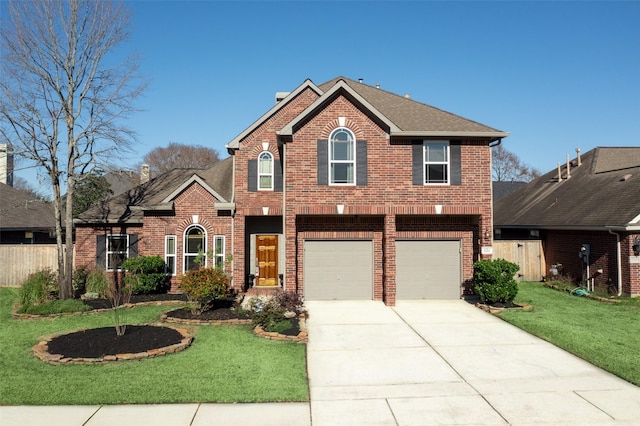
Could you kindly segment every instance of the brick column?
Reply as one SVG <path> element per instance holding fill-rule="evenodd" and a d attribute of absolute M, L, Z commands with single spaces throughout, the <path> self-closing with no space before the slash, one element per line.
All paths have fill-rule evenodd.
<path fill-rule="evenodd" d="M 396 302 L 396 219 L 395 214 L 391 213 L 385 216 L 384 226 L 383 249 L 384 275 L 383 273 L 383 299 L 385 304 L 389 306 L 394 306 Z"/>

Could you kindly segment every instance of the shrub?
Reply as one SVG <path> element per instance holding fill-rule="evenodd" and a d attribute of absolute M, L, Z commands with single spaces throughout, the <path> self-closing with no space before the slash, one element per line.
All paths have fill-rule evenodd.
<path fill-rule="evenodd" d="M 105 271 L 101 269 L 95 269 L 90 271 L 87 275 L 85 288 L 87 293 L 96 293 L 100 297 L 106 297 L 109 287 L 109 280 Z"/>
<path fill-rule="evenodd" d="M 275 331 L 280 328 L 284 322 L 288 322 L 289 318 L 298 316 L 303 311 L 303 302 L 301 297 L 295 292 L 286 292 L 268 298 L 258 297 L 251 299 L 249 303 L 250 308 L 253 312 L 253 321 L 255 325 L 259 325 L 269 331 Z"/>
<path fill-rule="evenodd" d="M 199 315 L 206 310 L 214 300 L 229 296 L 229 280 L 225 272 L 219 268 L 201 268 L 197 270 L 191 270 L 181 276 L 180 288 L 187 296 L 190 306 L 192 314 Z"/>
<path fill-rule="evenodd" d="M 91 310 L 91 307 L 76 299 L 64 299 L 66 300 L 52 299 L 54 300 L 49 300 L 39 305 L 33 306 L 24 306 L 18 310 L 18 313 L 23 313 L 37 315 L 49 315 L 67 312 L 79 312 Z"/>
<path fill-rule="evenodd" d="M 51 299 L 58 289 L 57 275 L 49 269 L 44 269 L 30 275 L 23 283 L 19 291 L 19 301 L 22 307 L 39 305 Z"/>
<path fill-rule="evenodd" d="M 90 272 L 88 268 L 84 266 L 80 266 L 73 271 L 72 278 L 72 285 L 76 296 L 86 293 L 86 284 L 89 273 Z"/>
<path fill-rule="evenodd" d="M 474 288 L 482 303 L 511 303 L 517 295 L 518 288 L 514 276 L 519 269 L 518 265 L 503 259 L 497 259 L 493 260 L 480 260 L 474 264 Z"/>
<path fill-rule="evenodd" d="M 131 285 L 133 294 L 139 294 L 158 293 L 166 291 L 167 276 L 164 272 L 165 266 L 164 260 L 159 256 L 140 256 L 142 257 L 129 258 L 124 261 L 121 267 L 127 271 L 124 279 L 127 284 Z"/>

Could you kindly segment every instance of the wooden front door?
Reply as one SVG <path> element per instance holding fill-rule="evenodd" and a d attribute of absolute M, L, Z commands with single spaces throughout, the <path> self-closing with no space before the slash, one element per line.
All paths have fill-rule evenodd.
<path fill-rule="evenodd" d="M 256 286 L 278 286 L 278 235 L 256 235 L 256 261 L 258 273 L 256 277 Z"/>

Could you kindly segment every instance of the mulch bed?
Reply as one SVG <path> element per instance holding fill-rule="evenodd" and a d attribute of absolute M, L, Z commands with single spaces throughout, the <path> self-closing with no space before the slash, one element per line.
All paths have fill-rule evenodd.
<path fill-rule="evenodd" d="M 229 299 L 216 300 L 211 308 L 198 315 L 194 315 L 188 307 L 174 310 L 166 313 L 166 317 L 170 319 L 173 318 L 186 321 L 180 321 L 183 322 L 193 321 L 200 322 L 214 321 L 237 320 L 250 320 L 251 316 L 249 312 L 241 309 L 239 304 L 232 298 L 227 298 Z"/>
<path fill-rule="evenodd" d="M 183 340 L 183 335 L 173 328 L 147 325 L 140 326 L 128 325 L 124 335 L 118 337 L 114 327 L 106 327 L 83 330 L 66 334 L 56 337 L 48 342 L 48 354 L 59 354 L 66 358 L 100 358 L 107 355 L 132 354 L 179 344 Z"/>
<path fill-rule="evenodd" d="M 173 294 L 163 293 L 161 294 L 150 294 L 132 295 L 129 303 L 132 304 L 156 302 L 174 302 L 187 301 L 186 295 L 182 294 Z M 90 306 L 93 310 L 104 309 L 111 309 L 112 305 L 110 300 L 105 298 L 99 298 L 97 299 L 90 299 L 82 300 L 86 305 Z"/>

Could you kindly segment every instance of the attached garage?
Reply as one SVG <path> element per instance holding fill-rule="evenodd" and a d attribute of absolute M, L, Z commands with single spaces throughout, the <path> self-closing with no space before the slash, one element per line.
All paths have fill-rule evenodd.
<path fill-rule="evenodd" d="M 366 240 L 306 240 L 304 244 L 304 292 L 306 300 L 373 300 L 373 242 Z"/>
<path fill-rule="evenodd" d="M 461 295 L 461 253 L 459 240 L 448 241 L 398 240 L 396 244 L 396 299 L 459 299 Z"/>

